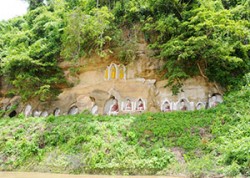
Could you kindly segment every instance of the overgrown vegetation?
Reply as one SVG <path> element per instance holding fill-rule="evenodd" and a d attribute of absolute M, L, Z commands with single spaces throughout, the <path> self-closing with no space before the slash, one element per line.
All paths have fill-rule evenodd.
<path fill-rule="evenodd" d="M 134 116 L 127 115 L 121 116 L 95 116 L 83 114 L 75 116 L 64 116 L 58 117 L 50 116 L 47 118 L 24 118 L 22 114 L 17 118 L 7 119 L 0 119 L 0 170 L 44 171 L 49 172 L 108 174 L 159 174 L 168 175 L 172 174 L 176 175 L 183 174 L 190 176 L 197 177 L 222 175 L 231 176 L 250 176 L 250 124 L 250 85 L 248 84 L 239 91 L 232 93 L 225 97 L 224 103 L 215 108 L 208 110 L 203 110 L 192 112 L 150 113 Z"/>
<path fill-rule="evenodd" d="M 228 89 L 235 87 L 241 86 L 240 80 L 249 70 L 249 41 L 250 33 L 249 29 L 250 11 L 250 1 L 235 1 L 232 4 L 227 1 L 215 0 L 217 1 L 205 1 L 201 0 L 195 1 L 159 1 L 151 2 L 154 9 L 154 13 L 145 19 L 145 30 L 149 33 L 155 35 L 151 43 L 152 48 L 160 51 L 158 55 L 166 60 L 165 67 L 167 72 L 166 76 L 169 80 L 168 85 L 173 87 L 173 89 L 180 88 L 183 80 L 191 76 L 200 75 L 208 80 L 217 82 Z"/>
<path fill-rule="evenodd" d="M 0 52 L 1 74 L 5 76 L 9 83 L 13 85 L 14 87 L 13 93 L 22 95 L 21 96 L 25 99 L 39 96 L 41 100 L 46 100 L 54 96 L 58 93 L 58 85 L 66 82 L 65 81 L 62 72 L 57 65 L 61 44 L 60 40 L 62 32 L 63 22 L 60 12 L 52 13 L 51 9 L 44 6 L 28 12 L 26 16 L 13 19 L 7 22 L 0 22 L 0 31 L 1 35 L 0 40 Z"/>
<path fill-rule="evenodd" d="M 28 13 L 24 16 L 0 22 L 0 59 L 1 75 L 5 77 L 14 88 L 13 93 L 21 95 L 25 99 L 36 97 L 46 100 L 55 97 L 62 83 L 65 83 L 62 72 L 57 65 L 59 61 L 68 60 L 75 61 L 84 56 L 96 53 L 102 56 L 112 53 L 114 48 L 121 48 L 121 52 L 116 55 L 125 64 L 137 57 L 133 46 L 125 45 L 126 38 L 122 32 L 125 28 L 130 30 L 128 37 L 133 37 L 133 30 L 142 30 L 146 41 L 155 52 L 157 57 L 165 60 L 165 74 L 173 90 L 176 94 L 182 86 L 182 81 L 190 76 L 199 75 L 210 81 L 216 81 L 229 90 L 241 86 L 242 76 L 249 71 L 250 25 L 250 0 L 236 0 L 232 1 L 224 0 L 111 0 L 76 0 L 72 1 L 66 0 L 49 0 L 45 2 L 41 0 L 27 0 L 30 5 Z M 133 29 L 136 23 L 141 29 Z"/>
<path fill-rule="evenodd" d="M 10 94 L 20 94 L 24 100 L 36 97 L 43 101 L 53 98 L 59 93 L 60 86 L 66 82 L 62 72 L 57 63 L 66 60 L 75 61 L 84 56 L 96 53 L 102 56 L 112 53 L 113 49 L 121 49 L 117 55 L 122 63 L 128 64 L 131 60 L 136 60 L 136 37 L 132 36 L 133 26 L 142 28 L 145 40 L 154 51 L 156 60 L 161 59 L 165 61 L 164 71 L 174 92 L 178 92 L 182 85 L 182 80 L 191 76 L 200 75 L 209 81 L 216 81 L 231 92 L 225 98 L 224 103 L 213 109 L 192 112 L 150 113 L 134 116 L 127 115 L 114 117 L 106 116 L 95 116 L 83 114 L 75 116 L 68 116 L 41 118 L 26 118 L 22 115 L 12 119 L 0 118 L 0 170 L 18 170 L 77 173 L 114 174 L 183 174 L 196 177 L 223 175 L 230 176 L 250 176 L 250 76 L 247 77 L 247 84 L 239 90 L 243 83 L 243 76 L 249 72 L 250 43 L 250 0 L 244 0 L 128 0 L 48 0 L 46 4 L 41 0 L 27 0 L 30 5 L 28 13 L 24 16 L 0 22 L 0 76 L 5 78 L 14 87 Z M 123 32 L 124 28 L 131 30 L 126 37 Z M 6 113 L 0 109 L 0 117 Z M 12 112 L 11 108 L 6 112 Z"/>

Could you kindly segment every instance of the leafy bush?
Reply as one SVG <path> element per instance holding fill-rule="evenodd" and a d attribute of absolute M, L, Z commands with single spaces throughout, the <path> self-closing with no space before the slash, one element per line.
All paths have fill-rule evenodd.
<path fill-rule="evenodd" d="M 25 118 L 21 114 L 19 118 L 0 120 L 0 154 L 1 158 L 0 170 L 45 170 L 49 169 L 53 172 L 78 173 L 105 174 L 168 174 L 172 172 L 176 174 L 183 173 L 190 176 L 196 177 L 221 174 L 229 176 L 243 175 L 249 176 L 250 151 L 249 138 L 250 106 L 249 102 L 250 96 L 250 90 L 247 84 L 241 91 L 232 92 L 226 96 L 224 103 L 212 109 L 189 112 L 155 113 L 147 113 L 140 115 L 132 116 L 128 115 L 120 116 L 95 116 L 84 114 L 73 116 L 64 116 L 58 117 L 50 116 L 46 118 Z M 177 153 L 173 150 L 182 150 L 182 153 Z"/>
<path fill-rule="evenodd" d="M 121 48 L 119 53 L 118 56 L 120 62 L 126 65 L 127 64 L 128 64 L 136 59 L 137 55 L 136 54 L 136 46 L 137 45 L 133 44 L 133 42 L 129 42 L 127 43 Z"/>
<path fill-rule="evenodd" d="M 242 86 L 242 77 L 249 72 L 249 29 L 249 17 L 238 15 L 246 11 L 246 7 L 249 14 L 249 3 L 238 3 L 238 6 L 232 6 L 226 9 L 220 1 L 216 1 L 210 0 L 205 2 L 201 0 L 188 2 L 184 1 L 177 4 L 170 1 L 164 2 L 160 0 L 152 4 L 152 7 L 159 11 L 153 15 L 148 17 L 145 21 L 145 30 L 152 36 L 151 41 L 151 47 L 159 51 L 159 57 L 165 59 L 165 64 L 166 76 L 169 80 L 169 85 L 175 87 L 174 90 L 181 88 L 181 84 L 187 77 L 191 76 L 199 75 L 210 81 L 216 81 L 229 90 Z M 161 8 L 164 4 L 167 8 Z M 174 7 L 166 11 L 165 9 Z"/>
<path fill-rule="evenodd" d="M 114 18 L 113 14 L 109 11 L 107 7 L 103 7 L 99 9 L 94 7 L 90 12 L 85 11 L 85 12 L 78 8 L 74 10 L 68 14 L 66 20 L 67 20 L 67 24 L 64 30 L 63 39 L 63 48 L 61 52 L 62 56 L 66 59 L 74 59 L 76 60 L 81 57 L 85 55 L 90 55 L 94 50 L 101 55 L 104 51 L 105 45 L 109 43 L 112 39 L 110 32 L 114 31 L 112 24 Z"/>
<path fill-rule="evenodd" d="M 29 99 L 35 97 L 40 97 L 41 100 L 46 100 L 52 98 L 58 94 L 58 85 L 66 82 L 65 81 L 62 72 L 57 65 L 61 42 L 60 41 L 61 33 L 63 26 L 62 18 L 60 16 L 60 12 L 52 13 L 50 8 L 44 6 L 28 12 L 24 17 L 18 17 L 5 22 L 1 22 L 1 34 L 0 41 L 3 41 L 0 47 L 1 71 L 3 76 L 7 76 L 8 82 L 14 86 L 13 92 L 17 95 L 21 95 L 23 99 Z"/>

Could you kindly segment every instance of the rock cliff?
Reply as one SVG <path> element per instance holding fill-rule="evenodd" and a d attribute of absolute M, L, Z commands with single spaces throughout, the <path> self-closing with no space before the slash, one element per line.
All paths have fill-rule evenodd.
<path fill-rule="evenodd" d="M 163 62 L 150 57 L 150 52 L 147 48 L 146 44 L 142 42 L 138 44 L 137 55 L 137 60 L 133 60 L 127 66 L 120 64 L 113 55 L 102 58 L 97 56 L 87 59 L 80 59 L 77 63 L 63 62 L 59 65 L 64 71 L 66 79 L 73 85 L 71 88 L 64 88 L 62 92 L 55 101 L 45 102 L 40 102 L 35 100 L 24 103 L 21 102 L 20 97 L 8 98 L 1 98 L 0 102 L 3 110 L 5 110 L 9 107 L 18 104 L 14 111 L 17 113 L 24 112 L 26 116 L 31 115 L 35 116 L 53 114 L 59 115 L 70 114 L 74 114 L 85 111 L 89 111 L 95 114 L 109 114 L 136 113 L 149 111 L 151 112 L 179 110 L 193 110 L 208 107 L 212 107 L 212 102 L 217 103 L 222 102 L 221 92 L 218 89 L 217 85 L 208 82 L 203 78 L 199 76 L 186 80 L 182 88 L 182 92 L 177 95 L 173 95 L 171 89 L 166 87 L 167 81 L 160 78 L 160 72 Z M 118 111 L 111 111 L 111 108 L 114 104 L 114 100 L 118 101 Z M 6 92 L 7 88 L 6 83 L 2 88 L 2 93 Z M 71 71 L 74 69 L 75 73 Z M 215 98 L 211 99 L 213 95 Z"/>

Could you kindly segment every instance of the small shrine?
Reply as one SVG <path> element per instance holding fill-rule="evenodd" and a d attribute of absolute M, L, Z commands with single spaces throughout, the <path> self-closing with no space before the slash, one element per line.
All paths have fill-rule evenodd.
<path fill-rule="evenodd" d="M 113 63 L 108 66 L 107 67 L 105 71 L 105 77 L 104 75 L 105 80 L 116 80 L 114 79 L 126 80 L 126 68 L 125 66 L 121 64 L 119 65 Z"/>

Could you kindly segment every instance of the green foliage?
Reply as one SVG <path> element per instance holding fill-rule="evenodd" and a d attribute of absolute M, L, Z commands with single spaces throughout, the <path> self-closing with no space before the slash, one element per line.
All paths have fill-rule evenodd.
<path fill-rule="evenodd" d="M 159 56 L 165 59 L 166 63 L 165 67 L 166 71 L 166 77 L 170 78 L 168 85 L 176 87 L 176 86 L 180 86 L 180 83 L 189 76 L 201 75 L 205 78 L 219 83 L 228 89 L 242 85 L 239 81 L 240 81 L 243 75 L 249 71 L 249 41 L 250 36 L 249 29 L 250 25 L 247 16 L 243 18 L 238 18 L 242 11 L 249 14 L 248 3 L 237 3 L 242 5 L 234 7 L 236 8 L 225 9 L 221 3 L 221 1 L 198 1 L 199 5 L 181 3 L 177 6 L 173 1 L 168 7 L 172 6 L 178 13 L 170 10 L 167 14 L 162 13 L 160 16 L 149 16 L 145 22 L 145 30 L 152 34 L 152 48 L 160 50 Z"/>
<path fill-rule="evenodd" d="M 190 177 L 204 177 L 205 175 L 209 175 L 211 172 L 212 171 L 216 170 L 216 166 L 217 166 L 214 160 L 214 157 L 210 155 L 205 155 L 200 158 L 196 158 L 189 161 L 187 167 L 188 172 L 190 172 Z"/>
<path fill-rule="evenodd" d="M 24 0 L 27 1 L 29 4 L 29 9 L 32 10 L 33 10 L 39 7 L 40 6 L 44 5 L 44 0 Z"/>
<path fill-rule="evenodd" d="M 112 22 L 114 18 L 113 14 L 109 11 L 107 7 L 103 7 L 99 9 L 95 8 L 88 12 L 83 11 L 79 8 L 69 13 L 67 17 L 67 24 L 64 30 L 63 41 L 63 49 L 61 53 L 64 58 L 69 59 L 77 59 L 87 54 L 91 54 L 93 50 L 98 53 L 102 56 L 104 53 L 105 46 L 113 39 L 110 35 L 112 31 Z"/>
<path fill-rule="evenodd" d="M 135 42 L 123 42 L 120 33 L 124 28 L 131 28 L 137 24 L 142 27 L 146 40 L 158 56 L 165 61 L 164 71 L 166 77 L 175 94 L 181 89 L 183 80 L 191 76 L 200 75 L 211 81 L 216 81 L 229 90 L 242 84 L 242 78 L 249 70 L 250 33 L 249 28 L 250 7 L 249 0 L 207 0 L 183 1 L 171 0 L 103 0 L 97 1 L 87 0 L 49 0 L 46 5 L 40 1 L 30 0 L 30 10 L 25 16 L 12 19 L 6 22 L 0 22 L 0 75 L 5 76 L 13 87 L 12 93 L 20 95 L 25 99 L 36 97 L 43 101 L 51 99 L 59 93 L 59 85 L 65 82 L 62 71 L 58 67 L 58 62 L 64 59 L 77 61 L 80 57 L 94 53 L 104 56 L 113 46 L 122 50 L 118 53 L 120 61 L 126 64 L 135 59 Z M 54 172 L 87 173 L 101 174 L 154 174 L 172 171 L 169 166 L 176 166 L 177 170 L 194 177 L 200 177 L 212 174 L 223 174 L 227 176 L 235 176 L 239 175 L 250 176 L 249 130 L 250 114 L 249 108 L 250 92 L 250 78 L 248 73 L 245 77 L 245 86 L 241 89 L 226 96 L 224 104 L 212 109 L 192 112 L 148 113 L 136 116 L 125 115 L 116 117 L 83 115 L 40 118 L 26 118 L 22 115 L 13 119 L 0 119 L 0 170 L 29 170 L 29 171 L 50 169 Z M 182 158 L 186 163 L 177 163 L 172 148 L 178 148 L 183 150 Z M 0 109 L 0 116 L 9 113 Z M 77 73 L 77 67 L 73 72 Z"/>
<path fill-rule="evenodd" d="M 120 133 L 126 133 L 127 129 L 135 119 L 134 117 L 115 118 L 106 116 L 94 118 L 90 115 L 80 115 L 76 117 L 61 117 L 57 118 L 53 116 L 46 118 L 29 118 L 15 121 L 1 120 L 0 127 L 9 127 L 4 130 L 1 129 L 1 133 L 0 148 L 1 155 L 5 157 L 0 167 L 1 170 L 25 169 L 34 167 L 37 162 L 41 165 L 48 166 L 55 172 L 54 166 L 59 167 L 61 172 L 65 167 L 67 172 L 78 172 L 111 174 L 114 173 L 122 173 L 135 174 L 139 172 L 143 174 L 153 174 L 167 166 L 173 160 L 173 156 L 168 149 L 157 146 L 148 147 L 134 146 L 130 145 L 126 136 Z M 76 167 L 71 167 L 70 157 L 74 158 L 76 161 L 80 161 Z M 46 160 L 47 156 L 56 152 L 62 156 L 50 157 L 50 160 Z M 5 138 L 11 131 L 11 137 Z M 29 165 L 23 166 L 22 163 L 26 163 Z"/>
<path fill-rule="evenodd" d="M 119 49 L 120 51 L 118 55 L 119 61 L 124 64 L 128 64 L 133 61 L 136 60 L 136 49 L 135 51 L 136 47 L 136 43 L 132 41 L 128 42 L 127 41 L 124 45 L 123 43 Z"/>
<path fill-rule="evenodd" d="M 6 75 L 8 80 L 14 87 L 14 92 L 22 96 L 23 99 L 28 99 L 34 97 L 40 97 L 41 100 L 52 98 L 58 93 L 57 89 L 57 85 L 64 82 L 62 71 L 57 67 L 57 60 L 60 50 L 60 34 L 63 23 L 59 13 L 53 13 L 45 7 L 40 7 L 30 12 L 25 16 L 16 18 L 7 22 L 2 22 L 2 32 L 3 34 L 0 38 L 2 40 L 2 44 L 0 48 L 0 52 L 2 75 Z M 45 93 L 45 87 L 47 90 Z"/>
<path fill-rule="evenodd" d="M 232 93 L 228 96 L 227 100 L 233 101 L 238 100 L 237 102 L 232 102 L 222 108 L 228 107 L 228 115 L 224 115 L 216 120 L 215 121 L 212 127 L 213 134 L 215 135 L 215 139 L 211 145 L 214 150 L 218 156 L 219 162 L 226 165 L 226 170 L 223 171 L 230 176 L 234 176 L 240 173 L 249 176 L 250 174 L 249 170 L 250 162 L 250 151 L 249 153 L 250 147 L 249 142 L 250 136 L 249 132 L 250 128 L 249 121 L 250 123 L 250 115 L 249 110 L 250 106 L 249 102 L 250 96 L 250 88 L 248 83 L 240 92 L 236 92 Z"/>
<path fill-rule="evenodd" d="M 183 113 L 179 112 L 175 112 L 177 113 L 172 113 L 168 115 L 161 113 L 151 115 L 147 114 L 148 115 L 143 115 L 136 120 L 133 124 L 130 130 L 130 136 L 133 132 L 135 134 L 133 137 L 129 136 L 129 141 L 130 139 L 131 144 L 138 143 L 145 146 L 149 146 L 152 144 L 159 144 L 166 147 L 181 147 L 188 151 L 192 152 L 197 148 L 202 146 L 202 143 L 200 139 L 199 133 L 199 129 L 205 125 L 209 125 L 211 122 L 211 118 L 206 115 L 202 117 L 198 114 L 189 113 L 185 113 L 185 117 L 183 119 Z"/>
<path fill-rule="evenodd" d="M 191 76 L 202 75 L 206 80 L 215 81 L 230 90 L 242 85 L 242 76 L 249 72 L 250 36 L 249 29 L 250 5 L 249 0 L 240 1 L 216 0 L 205 1 L 201 0 L 190 1 L 184 0 L 180 1 L 174 0 L 76 0 L 72 1 L 66 0 L 49 0 L 45 2 L 40 0 L 26 0 L 30 5 L 30 9 L 25 16 L 12 19 L 6 22 L 0 22 L 0 60 L 1 76 L 5 76 L 14 87 L 14 92 L 27 99 L 41 95 L 42 100 L 54 97 L 58 91 L 58 86 L 63 83 L 63 75 L 57 65 L 58 61 L 66 59 L 76 61 L 81 57 L 95 53 L 103 57 L 114 49 L 122 49 L 117 54 L 121 62 L 127 64 L 136 57 L 134 44 L 124 43 L 121 32 L 125 29 L 130 29 L 139 25 L 144 33 L 145 39 L 156 55 L 165 61 L 163 70 L 168 81 L 167 85 L 172 87 L 173 93 L 177 94 L 181 89 L 183 81 Z M 48 96 L 50 90 L 53 94 Z M 31 82 L 21 82 L 27 80 Z M 38 92 L 32 94 L 34 90 Z"/>
<path fill-rule="evenodd" d="M 75 116 L 64 116 L 58 117 L 50 116 L 46 118 L 25 118 L 21 115 L 19 118 L 7 119 L 0 119 L 0 152 L 1 158 L 0 170 L 25 170 L 29 171 L 49 169 L 53 172 L 101 174 L 160 174 L 178 174 L 183 173 L 191 177 L 198 177 L 222 175 L 231 176 L 236 176 L 240 175 L 249 176 L 250 151 L 249 138 L 250 106 L 249 102 L 250 98 L 250 89 L 247 84 L 241 91 L 233 92 L 226 97 L 224 103 L 210 110 L 203 110 L 192 112 L 153 113 L 147 113 L 135 116 L 126 115 L 122 116 L 95 116 L 83 114 Z M 183 154 L 181 158 L 175 156 L 173 149 L 183 150 Z M 183 159 L 184 162 L 180 163 L 175 159 Z"/>

